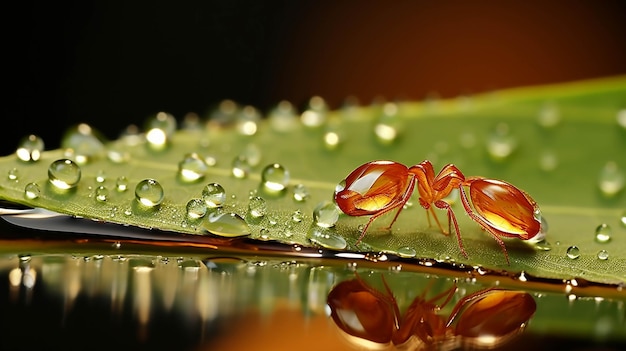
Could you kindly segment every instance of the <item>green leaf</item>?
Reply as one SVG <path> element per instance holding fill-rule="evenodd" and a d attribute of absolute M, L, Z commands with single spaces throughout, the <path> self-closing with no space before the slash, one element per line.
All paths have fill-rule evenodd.
<path fill-rule="evenodd" d="M 306 125 L 288 113 L 273 110 L 265 120 L 254 119 L 241 108 L 235 114 L 218 117 L 174 131 L 163 148 L 151 147 L 144 134 L 130 135 L 101 145 L 84 126 L 67 135 L 62 143 L 73 147 L 73 153 L 63 149 L 42 152 L 39 161 L 22 161 L 15 154 L 0 158 L 0 169 L 5 175 L 0 180 L 0 197 L 10 201 L 72 215 L 128 225 L 208 236 L 207 230 L 226 236 L 247 235 L 264 240 L 270 239 L 307 246 L 320 244 L 341 250 L 346 239 L 348 251 L 383 251 L 517 272 L 544 278 L 569 279 L 575 277 L 602 283 L 623 284 L 626 279 L 626 239 L 624 181 L 626 165 L 626 126 L 626 76 L 600 80 L 509 90 L 448 100 L 388 103 L 361 107 L 349 106 L 336 111 L 311 108 L 302 117 L 323 117 L 321 125 Z M 455 163 L 467 177 L 475 175 L 504 180 L 526 191 L 536 200 L 549 226 L 546 242 L 536 245 L 514 240 L 505 240 L 511 261 L 508 266 L 499 245 L 466 216 L 457 199 L 453 207 L 459 221 L 463 242 L 470 257 L 462 257 L 455 237 L 442 235 L 435 226 L 429 226 L 425 212 L 414 194 L 410 206 L 402 211 L 391 232 L 383 230 L 394 214 L 377 218 L 360 245 L 355 245 L 362 226 L 369 218 L 341 215 L 335 226 L 328 228 L 315 225 L 313 212 L 318 205 L 332 201 L 335 186 L 359 165 L 376 159 L 387 159 L 411 165 L 429 158 L 438 170 L 447 163 Z M 226 191 L 226 200 L 222 207 L 199 219 L 188 218 L 186 206 L 191 199 L 202 199 L 202 191 L 208 183 L 219 183 Z M 76 161 L 81 169 L 81 178 L 76 186 L 68 190 L 59 190 L 49 181 L 48 168 L 53 161 L 66 158 Z M 198 181 L 185 181 L 179 170 L 179 164 L 190 152 L 215 162 Z M 154 179 L 163 187 L 164 197 L 160 205 L 149 208 L 136 201 L 135 186 L 145 179 Z M 284 166 L 290 177 L 285 191 L 274 191 L 264 185 L 263 169 L 270 166 L 270 179 L 282 170 L 273 164 Z M 605 223 L 611 231 L 608 243 L 596 240 L 596 228 Z M 249 169 L 246 177 L 233 176 L 233 164 L 240 161 Z M 37 198 L 25 197 L 25 186 L 36 183 L 41 191 Z M 128 181 L 127 191 L 116 191 L 116 180 L 123 175 Z M 304 201 L 295 200 L 294 193 L 305 187 L 309 194 Z M 578 258 L 569 258 L 566 252 L 571 245 L 579 248 Z M 165 127 L 170 120 L 153 119 L 147 125 Z M 332 209 L 321 214 L 323 222 L 333 222 Z M 251 206 L 261 212 L 255 216 L 249 211 L 252 197 L 261 197 Z M 598 258 L 600 251 L 609 255 L 607 260 Z M 445 221 L 445 211 L 438 211 L 440 220 Z"/>

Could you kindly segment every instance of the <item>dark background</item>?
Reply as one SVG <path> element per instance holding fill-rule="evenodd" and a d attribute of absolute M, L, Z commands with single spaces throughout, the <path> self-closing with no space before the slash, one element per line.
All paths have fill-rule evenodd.
<path fill-rule="evenodd" d="M 444 97 L 509 87 L 568 81 L 626 73 L 626 3 L 618 1 L 337 1 L 169 1 L 144 1 L 15 2 L 3 11 L 3 110 L 2 155 L 11 153 L 22 136 L 31 133 L 43 136 L 47 149 L 57 148 L 63 129 L 75 123 L 86 122 L 113 139 L 127 124 L 141 124 L 149 115 L 162 110 L 181 118 L 190 111 L 204 115 L 212 105 L 225 98 L 256 106 L 265 111 L 283 98 L 300 105 L 313 95 L 321 95 L 335 108 L 346 96 L 355 94 L 364 104 L 376 97 L 421 99 L 433 91 Z"/>

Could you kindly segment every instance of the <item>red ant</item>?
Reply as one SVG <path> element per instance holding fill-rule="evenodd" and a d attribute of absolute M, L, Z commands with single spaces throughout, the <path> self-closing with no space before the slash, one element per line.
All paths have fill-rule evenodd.
<path fill-rule="evenodd" d="M 362 240 L 370 224 L 377 218 L 388 212 L 398 209 L 388 228 L 392 226 L 417 185 L 420 205 L 426 210 L 429 223 L 431 214 L 442 233 L 448 235 L 453 223 L 461 253 L 468 257 L 462 242 L 456 217 L 450 205 L 443 199 L 455 189 L 459 190 L 460 198 L 464 209 L 470 217 L 494 237 L 502 249 L 509 264 L 508 252 L 501 237 L 514 237 L 524 240 L 532 239 L 541 233 L 541 220 L 539 207 L 527 193 L 507 182 L 481 177 L 467 177 L 453 164 L 445 165 L 436 177 L 431 161 L 427 160 L 408 168 L 404 165 L 393 161 L 373 161 L 362 165 L 349 174 L 345 181 L 345 185 L 335 191 L 335 200 L 340 209 L 346 214 L 352 216 L 371 215 L 356 244 Z M 448 218 L 448 231 L 444 230 L 435 213 L 433 207 L 446 210 Z M 469 197 L 465 190 L 466 186 L 469 190 Z"/>
<path fill-rule="evenodd" d="M 331 310 L 331 317 L 336 325 L 350 341 L 361 346 L 368 342 L 375 344 L 369 346 L 403 346 L 411 342 L 416 350 L 448 343 L 466 342 L 476 346 L 491 346 L 495 343 L 502 343 L 519 334 L 536 310 L 536 304 L 532 296 L 525 292 L 491 288 L 478 291 L 463 298 L 455 305 L 447 319 L 436 313 L 451 300 L 457 289 L 456 285 L 445 291 L 429 299 L 425 298 L 428 289 L 415 298 L 404 314 L 400 314 L 398 305 L 384 277 L 382 279 L 386 292 L 381 292 L 371 287 L 357 275 L 357 278 L 339 283 L 329 293 L 327 302 Z"/>

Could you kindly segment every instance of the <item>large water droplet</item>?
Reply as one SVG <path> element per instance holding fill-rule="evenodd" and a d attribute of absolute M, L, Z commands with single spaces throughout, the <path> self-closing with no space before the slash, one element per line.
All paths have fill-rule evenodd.
<path fill-rule="evenodd" d="M 206 204 L 210 208 L 222 207 L 226 199 L 226 193 L 224 189 L 220 184 L 216 183 L 211 183 L 206 185 L 202 191 L 202 198 Z"/>
<path fill-rule="evenodd" d="M 208 218 L 203 221 L 203 227 L 212 234 L 228 237 L 232 237 L 245 236 L 251 233 L 250 229 L 244 219 L 236 213 L 221 213 L 213 212 L 208 215 Z"/>
<path fill-rule="evenodd" d="M 247 177 L 247 176 L 250 171 L 250 165 L 247 160 L 245 156 L 241 155 L 235 157 L 232 163 L 231 174 L 236 178 L 242 179 Z"/>
<path fill-rule="evenodd" d="M 309 192 L 307 187 L 303 184 L 299 183 L 300 184 L 296 184 L 293 188 L 293 199 L 299 202 L 305 201 L 309 196 Z"/>
<path fill-rule="evenodd" d="M 601 243 L 605 243 L 610 241 L 611 239 L 612 230 L 610 226 L 608 224 L 604 223 L 598 226 L 595 231 L 595 241 Z"/>
<path fill-rule="evenodd" d="M 267 166 L 263 169 L 262 174 L 262 183 L 265 189 L 270 192 L 279 192 L 284 190 L 287 186 L 289 182 L 290 177 L 289 172 L 285 167 L 279 164 L 275 163 Z"/>
<path fill-rule="evenodd" d="M 328 228 L 333 227 L 337 223 L 339 216 L 339 210 L 335 204 L 327 201 L 318 204 L 313 212 L 313 220 L 316 225 L 321 227 Z"/>
<path fill-rule="evenodd" d="M 401 247 L 396 250 L 397 253 L 400 257 L 411 258 L 416 256 L 416 250 L 410 247 L 406 246 L 402 247 Z"/>
<path fill-rule="evenodd" d="M 193 182 L 197 181 L 201 179 L 205 176 L 208 169 L 208 165 L 207 165 L 202 157 L 195 153 L 191 153 L 184 156 L 182 161 L 179 162 L 178 167 L 180 179 L 186 182 Z"/>
<path fill-rule="evenodd" d="M 255 135 L 258 129 L 258 124 L 261 119 L 261 115 L 257 109 L 252 106 L 245 106 L 240 112 L 237 117 L 236 127 L 239 133 L 243 135 Z"/>
<path fill-rule="evenodd" d="M 400 121 L 398 115 L 398 106 L 394 103 L 388 102 L 383 105 L 382 112 L 378 119 L 374 128 L 374 132 L 379 142 L 383 144 L 392 144 L 397 138 L 401 129 Z"/>
<path fill-rule="evenodd" d="M 566 252 L 567 257 L 571 259 L 578 259 L 580 256 L 580 251 L 578 247 L 576 246 L 569 246 Z"/>
<path fill-rule="evenodd" d="M 489 137 L 487 144 L 487 149 L 489 154 L 494 160 L 499 161 L 505 160 L 507 158 L 514 152 L 517 147 L 517 140 L 510 132 L 509 124 L 504 123 L 499 123 Z"/>
<path fill-rule="evenodd" d="M 602 169 L 599 176 L 598 183 L 600 189 L 603 195 L 607 197 L 612 197 L 619 193 L 624 187 L 625 183 L 625 177 L 623 172 L 621 171 L 616 163 L 612 161 L 608 161 Z"/>
<path fill-rule="evenodd" d="M 560 121 L 560 113 L 558 108 L 554 103 L 549 103 L 544 105 L 540 111 L 538 117 L 538 121 L 539 125 L 545 128 L 551 128 L 557 125 Z"/>
<path fill-rule="evenodd" d="M 28 199 L 35 199 L 39 197 L 41 193 L 41 191 L 37 183 L 30 183 L 25 186 L 24 196 Z"/>
<path fill-rule="evenodd" d="M 145 179 L 138 183 L 135 189 L 135 195 L 138 202 L 147 207 L 153 207 L 157 206 L 161 204 L 164 198 L 164 190 L 160 183 L 153 179 Z"/>
<path fill-rule="evenodd" d="M 48 176 L 50 183 L 54 185 L 56 188 L 64 190 L 72 188 L 76 186 L 80 180 L 81 176 L 81 170 L 79 166 L 71 160 L 67 159 L 62 159 L 54 161 L 49 167 L 48 170 Z"/>
<path fill-rule="evenodd" d="M 336 231 L 331 228 L 324 228 L 319 226 L 313 225 L 307 233 L 307 238 L 313 243 L 318 245 L 329 249 L 340 250 L 347 248 L 347 243 L 345 239 L 336 233 Z"/>
<path fill-rule="evenodd" d="M 39 160 L 44 149 L 44 144 L 43 139 L 35 135 L 31 135 L 24 137 L 19 143 L 16 152 L 17 157 L 21 160 L 26 162 L 31 161 L 37 161 Z"/>
<path fill-rule="evenodd" d="M 197 219 L 205 216 L 207 212 L 207 205 L 205 201 L 201 199 L 192 199 L 187 202 L 186 207 L 187 217 L 193 219 Z"/>
<path fill-rule="evenodd" d="M 608 251 L 603 249 L 603 250 L 598 251 L 597 256 L 598 259 L 603 260 L 607 260 L 609 258 L 609 254 Z"/>
<path fill-rule="evenodd" d="M 77 163 L 84 164 L 103 155 L 105 150 L 103 139 L 100 134 L 88 125 L 83 123 L 69 129 L 65 134 L 61 142 L 61 147 L 64 148 L 67 155 L 73 155 Z"/>
<path fill-rule="evenodd" d="M 103 202 L 107 200 L 109 195 L 109 190 L 104 186 L 98 186 L 95 191 L 95 197 L 97 201 Z"/>
<path fill-rule="evenodd" d="M 253 196 L 249 201 L 249 203 L 248 207 L 250 215 L 254 218 L 259 218 L 265 216 L 267 212 L 267 205 L 266 200 L 261 197 L 257 196 Z"/>
<path fill-rule="evenodd" d="M 146 121 L 146 126 L 145 128 L 146 132 L 145 136 L 149 146 L 155 150 L 161 150 L 165 148 L 169 142 L 177 127 L 177 121 L 171 114 L 164 112 L 158 112 L 154 117 L 150 118 Z"/>
<path fill-rule="evenodd" d="M 290 131 L 294 129 L 298 126 L 297 113 L 295 109 L 291 103 L 283 100 L 277 106 L 277 107 L 270 111 L 268 115 L 268 119 L 271 126 L 275 131 L 282 132 L 286 132 Z"/>
<path fill-rule="evenodd" d="M 309 101 L 308 106 L 301 115 L 301 120 L 304 125 L 310 127 L 316 127 L 320 126 L 325 123 L 328 107 L 324 99 L 318 96 L 313 96 Z"/>

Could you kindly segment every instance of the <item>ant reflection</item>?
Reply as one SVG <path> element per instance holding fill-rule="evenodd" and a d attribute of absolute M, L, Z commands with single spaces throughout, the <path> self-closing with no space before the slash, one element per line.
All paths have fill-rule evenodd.
<path fill-rule="evenodd" d="M 371 287 L 357 275 L 356 279 L 340 282 L 330 292 L 327 299 L 333 321 L 351 344 L 361 349 L 385 349 L 394 346 L 401 350 L 452 349 L 466 347 L 487 349 L 500 346 L 521 333 L 536 310 L 536 304 L 532 296 L 525 292 L 493 288 L 481 290 L 464 297 L 456 304 L 447 318 L 436 313 L 451 300 L 457 289 L 456 285 L 433 297 L 426 299 L 427 289 L 415 298 L 404 314 L 400 313 L 397 302 L 384 278 L 382 280 L 386 291 L 382 292 Z"/>

